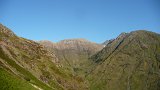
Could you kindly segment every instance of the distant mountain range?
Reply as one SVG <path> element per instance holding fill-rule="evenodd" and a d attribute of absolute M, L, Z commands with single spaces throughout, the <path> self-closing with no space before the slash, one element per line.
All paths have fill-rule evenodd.
<path fill-rule="evenodd" d="M 57 43 L 53 43 L 48 41 L 39 41 L 40 44 L 44 45 L 47 49 L 49 51 L 54 54 L 59 58 L 61 64 L 62 63 L 63 63 L 63 67 L 65 67 L 69 69 L 74 72 L 85 71 L 81 69 L 84 69 L 86 61 L 88 61 L 89 56 L 90 57 L 99 51 L 103 48 L 103 45 L 91 42 L 87 40 L 83 39 L 66 39 L 68 40 L 63 40 Z"/>
<path fill-rule="evenodd" d="M 135 31 L 128 33 L 124 33 L 120 34 L 117 38 L 110 40 L 105 41 L 103 44 L 99 44 L 83 39 L 71 39 L 63 40 L 59 42 L 55 43 L 46 40 L 40 41 L 36 41 L 30 40 L 20 37 L 15 34 L 9 29 L 1 24 L 0 25 L 0 90 L 160 90 L 160 34 L 148 31 L 142 30 Z"/>

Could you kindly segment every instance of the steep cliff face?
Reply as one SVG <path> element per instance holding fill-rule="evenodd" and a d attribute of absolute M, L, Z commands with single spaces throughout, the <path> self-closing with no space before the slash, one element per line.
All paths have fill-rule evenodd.
<path fill-rule="evenodd" d="M 31 40 L 24 39 L 17 36 L 10 30 L 4 26 L 0 24 L 0 70 L 1 68 L 0 77 L 0 83 L 0 88 L 10 90 L 13 88 L 17 90 L 20 89 L 24 89 L 28 88 L 28 87 L 33 89 L 33 88 L 37 87 L 46 90 L 51 90 L 56 89 L 60 90 L 65 89 L 75 89 L 79 88 L 83 90 L 84 89 L 86 89 L 86 85 L 83 85 L 84 81 L 82 79 L 81 81 L 77 79 L 79 77 L 74 77 L 72 73 L 68 71 L 66 73 L 66 71 L 58 61 L 59 61 L 57 57 L 52 53 L 48 52 L 42 45 Z M 13 85 L 17 83 L 13 83 L 6 78 L 8 78 L 13 79 L 12 77 L 18 78 L 20 79 L 16 79 L 20 82 L 24 82 L 24 84 L 22 85 L 20 83 L 19 87 L 15 87 L 19 85 L 17 84 L 18 85 Z M 26 88 L 23 85 L 24 85 L 27 84 Z M 8 77 L 5 77 L 5 75 L 8 75 Z M 5 86 L 1 86 L 3 83 L 4 85 Z M 6 86 L 11 86 L 10 88 Z M 12 80 L 15 81 L 17 80 Z"/>
<path fill-rule="evenodd" d="M 91 90 L 159 90 L 160 88 L 160 76 L 159 78 L 160 72 L 160 35 L 152 32 L 140 30 L 141 31 L 135 31 L 130 33 L 124 34 L 121 35 L 117 38 L 111 43 L 107 45 L 104 49 L 97 54 L 93 56 L 92 56 L 91 60 L 93 60 L 95 66 L 87 72 L 90 74 L 87 77 L 89 80 L 91 84 Z"/>
<path fill-rule="evenodd" d="M 87 40 L 83 39 L 66 39 L 68 40 L 63 40 L 57 43 L 53 43 L 46 41 L 42 41 L 38 42 L 40 43 L 46 47 L 48 47 L 46 48 L 57 56 L 61 63 L 63 63 L 63 66 L 68 66 L 66 67 L 71 68 L 75 71 L 81 70 L 85 66 L 86 60 L 87 62 L 89 57 L 90 57 L 99 51 L 103 48 L 103 45 L 91 42 Z"/>

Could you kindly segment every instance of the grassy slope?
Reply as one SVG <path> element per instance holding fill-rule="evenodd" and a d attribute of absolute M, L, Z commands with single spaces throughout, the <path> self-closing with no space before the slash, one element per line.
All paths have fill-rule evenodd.
<path fill-rule="evenodd" d="M 32 86 L 26 81 L 22 79 L 21 79 L 15 75 L 12 74 L 1 68 L 0 69 L 0 89 L 3 90 L 38 90 Z"/>
<path fill-rule="evenodd" d="M 32 81 L 29 82 L 32 83 L 44 89 L 51 90 L 53 90 L 45 84 L 40 81 L 28 71 L 23 68 L 15 63 L 14 60 L 12 60 L 7 56 L 3 53 L 5 52 L 1 52 L 3 51 L 0 47 L 0 55 L 1 59 L 5 60 L 11 67 L 16 69 L 18 72 L 22 74 L 24 79 L 28 79 Z"/>

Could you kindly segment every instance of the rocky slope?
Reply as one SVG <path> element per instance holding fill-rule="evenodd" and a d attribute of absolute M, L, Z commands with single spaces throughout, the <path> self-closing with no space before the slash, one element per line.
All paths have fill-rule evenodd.
<path fill-rule="evenodd" d="M 59 62 L 58 58 L 52 53 L 48 52 L 43 46 L 31 40 L 28 40 L 17 36 L 10 30 L 4 26 L 0 24 L 0 89 L 3 90 L 25 90 L 32 89 L 34 90 L 38 88 L 44 90 L 52 90 L 57 89 L 55 90 L 72 89 L 70 90 L 82 89 L 82 90 L 86 89 L 87 85 L 84 85 L 85 81 L 82 79 L 78 77 L 74 77 L 74 75 L 70 72 L 65 70 Z"/>
<path fill-rule="evenodd" d="M 93 60 L 92 67 L 88 72 L 89 75 L 87 77 L 90 82 L 91 86 L 90 85 L 91 90 L 159 90 L 160 88 L 160 35 L 152 32 L 141 30 L 140 31 L 136 31 L 129 33 L 124 33 L 117 37 L 113 42 L 109 44 L 102 50 L 97 54 L 92 56 L 91 60 Z"/>

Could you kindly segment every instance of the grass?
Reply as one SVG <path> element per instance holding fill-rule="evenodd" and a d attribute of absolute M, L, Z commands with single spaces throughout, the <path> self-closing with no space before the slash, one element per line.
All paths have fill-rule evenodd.
<path fill-rule="evenodd" d="M 24 81 L 26 80 L 21 79 L 18 77 L 12 74 L 1 68 L 0 69 L 0 90 L 38 90 L 36 89 L 32 86 L 28 83 L 30 82 Z"/>

